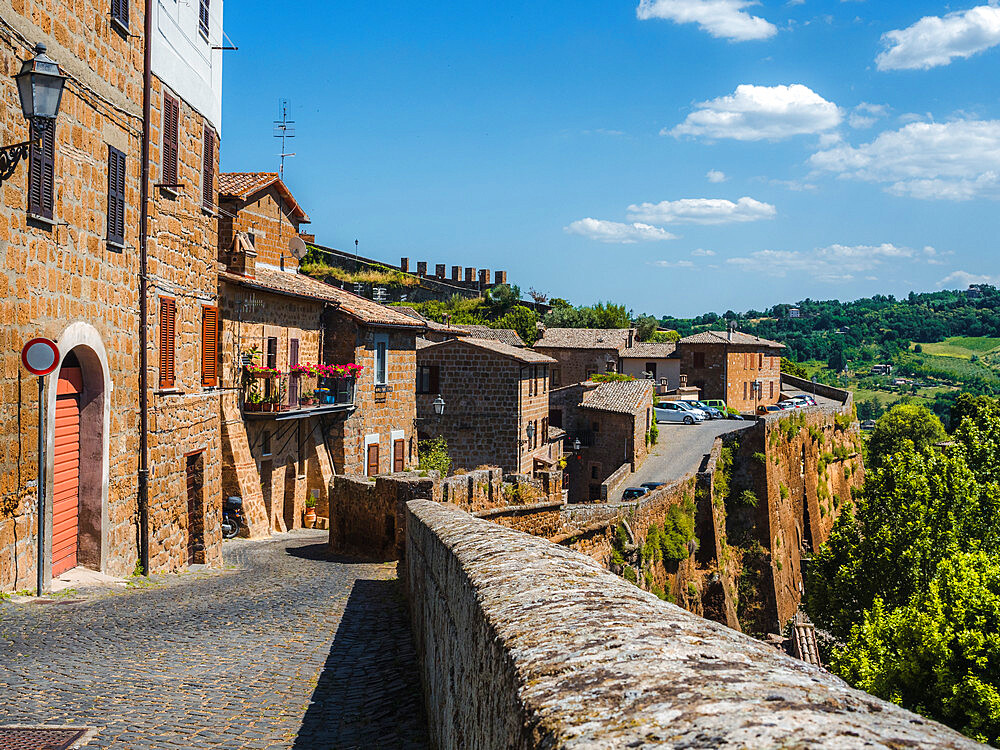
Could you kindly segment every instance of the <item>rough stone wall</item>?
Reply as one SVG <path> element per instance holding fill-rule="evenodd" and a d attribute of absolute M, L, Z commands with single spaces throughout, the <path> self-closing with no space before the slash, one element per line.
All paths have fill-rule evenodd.
<path fill-rule="evenodd" d="M 99 566 L 110 575 L 130 574 L 138 557 L 136 525 L 137 417 L 137 258 L 142 41 L 112 31 L 106 1 L 96 0 L 62 4 L 42 0 L 0 1 L 0 16 L 16 33 L 0 29 L 0 85 L 3 91 L 0 143 L 7 145 L 27 141 L 29 128 L 21 113 L 14 76 L 38 40 L 47 44 L 48 53 L 69 75 L 55 127 L 54 225 L 30 219 L 26 213 L 27 161 L 23 161 L 0 189 L 0 352 L 0 586 L 0 592 L 32 587 L 36 577 L 37 381 L 21 367 L 19 354 L 24 342 L 38 335 L 60 342 L 71 328 L 87 327 L 107 355 L 101 367 L 84 372 L 86 390 L 102 388 L 105 375 L 110 379 L 108 446 L 106 554 Z M 106 238 L 108 144 L 126 154 L 125 253 L 109 247 Z M 50 449 L 46 477 L 48 528 L 51 535 L 52 478 Z M 130 0 L 129 9 L 135 28 L 142 28 L 143 4 Z M 46 394 L 47 408 L 52 409 L 52 391 Z M 88 424 L 85 429 L 100 430 L 99 424 Z M 47 387 L 58 376 L 47 377 Z"/>
<path fill-rule="evenodd" d="M 317 498 L 317 515 L 326 516 L 329 482 L 333 473 L 320 418 L 315 417 L 277 422 L 269 419 L 245 420 L 241 413 L 242 353 L 255 346 L 263 353 L 256 361 L 262 363 L 266 354 L 268 338 L 277 338 L 276 367 L 288 372 L 291 339 L 299 342 L 298 363 L 317 363 L 321 361 L 323 303 L 255 290 L 254 297 L 263 304 L 255 308 L 244 306 L 250 298 L 249 291 L 221 280 L 220 284 L 222 381 L 223 391 L 223 494 L 242 496 L 251 537 L 265 536 L 272 532 L 301 527 L 306 498 L 313 493 Z M 298 376 L 299 394 L 313 390 L 317 384 L 315 376 Z M 324 421 L 336 424 L 344 417 L 330 414 Z"/>
<path fill-rule="evenodd" d="M 339 474 L 365 474 L 365 440 L 368 435 L 378 435 L 380 473 L 392 472 L 392 432 L 400 431 L 405 444 L 405 464 L 407 468 L 415 467 L 418 462 L 415 421 L 416 417 L 415 383 L 416 379 L 416 334 L 412 331 L 362 325 L 342 312 L 330 311 L 323 356 L 326 363 L 341 363 L 354 362 L 364 367 L 357 381 L 355 397 L 356 411 L 329 433 L 334 457 L 334 469 Z M 388 334 L 388 392 L 376 393 L 374 365 L 375 335 Z"/>
<path fill-rule="evenodd" d="M 849 687 L 838 678 L 741 634 L 659 600 L 616 577 L 585 556 L 530 536 L 473 518 L 451 506 L 417 500 L 407 506 L 406 584 L 433 745 L 442 749 L 473 747 L 548 748 L 636 747 L 647 744 L 676 747 L 745 748 L 801 747 L 822 748 L 868 747 L 878 750 L 903 747 L 975 748 L 977 744 L 954 731 Z"/>
<path fill-rule="evenodd" d="M 507 473 L 532 472 L 535 456 L 549 459 L 552 449 L 542 428 L 549 415 L 547 367 L 532 366 L 468 344 L 459 339 L 417 353 L 417 365 L 439 367 L 439 390 L 432 394 L 417 394 L 416 402 L 421 434 L 445 437 L 454 469 L 470 469 L 484 465 L 498 465 Z M 529 421 L 535 424 L 537 446 L 533 448 L 527 443 L 526 428 Z M 446 404 L 445 414 L 438 418 L 434 411 L 433 402 L 440 393 Z"/>
<path fill-rule="evenodd" d="M 625 463 L 632 469 L 641 465 L 647 454 L 643 425 L 636 416 L 571 407 L 564 410 L 564 426 L 566 411 L 571 415 L 567 432 L 571 440 L 578 435 L 585 434 L 582 448 L 568 459 L 569 493 L 569 502 L 585 502 L 601 499 L 601 485 Z"/>
<path fill-rule="evenodd" d="M 203 209 L 202 178 L 205 119 L 184 100 L 175 96 L 179 101 L 178 188 L 151 188 L 148 252 L 149 298 L 149 324 L 147 342 L 150 371 L 149 459 L 152 469 L 149 486 L 150 558 L 151 572 L 175 570 L 188 564 L 188 536 L 195 531 L 188 511 L 186 463 L 190 455 L 202 452 L 203 485 L 198 495 L 203 523 L 204 562 L 221 564 L 221 507 L 220 388 L 202 386 L 203 307 L 218 305 L 217 262 L 217 223 L 214 212 Z M 175 380 L 172 388 L 161 389 L 159 335 L 163 323 L 159 315 L 159 297 L 173 298 L 176 304 Z M 150 174 L 151 184 L 163 183 L 162 130 L 164 93 L 171 90 L 154 75 L 151 95 Z M 218 148 L 212 156 L 217 174 Z"/>
<path fill-rule="evenodd" d="M 558 383 L 551 385 L 553 389 L 587 381 L 592 374 L 609 372 L 607 361 L 610 357 L 614 363 L 613 369 L 617 369 L 619 354 L 618 349 L 589 349 L 544 347 L 534 346 L 533 350 L 557 360 L 558 365 L 551 365 L 552 372 L 558 368 Z"/>
<path fill-rule="evenodd" d="M 283 267 L 287 270 L 297 270 L 299 261 L 289 253 L 289 240 L 299 233 L 301 222 L 291 214 L 291 208 L 282 198 L 275 185 L 250 196 L 247 201 L 226 200 L 222 206 L 228 213 L 236 214 L 236 218 L 229 218 L 219 229 L 219 250 L 223 253 L 232 247 L 234 237 L 237 232 L 251 233 L 254 237 L 254 247 L 258 255 L 256 262 L 276 267 Z"/>
<path fill-rule="evenodd" d="M 689 385 L 701 388 L 701 399 L 723 399 L 729 407 L 744 413 L 755 413 L 757 406 L 777 403 L 780 398 L 780 357 L 772 350 L 760 347 L 720 344 L 679 344 L 677 350 L 680 357 L 680 372 L 688 376 Z M 758 380 L 762 383 L 761 397 L 755 399 L 749 384 Z M 703 366 L 695 367 L 695 354 L 703 355 Z"/>

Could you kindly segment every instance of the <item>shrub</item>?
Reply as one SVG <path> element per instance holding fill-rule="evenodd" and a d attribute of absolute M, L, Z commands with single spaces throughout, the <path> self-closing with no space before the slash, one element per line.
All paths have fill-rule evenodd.
<path fill-rule="evenodd" d="M 664 523 L 662 544 L 662 554 L 665 559 L 677 561 L 687 559 L 689 555 L 688 543 L 694 538 L 694 503 L 688 499 L 683 505 L 674 505 L 669 509 Z"/>
<path fill-rule="evenodd" d="M 688 582 L 687 589 L 688 596 L 693 598 L 698 596 L 698 590 L 697 585 L 693 582 Z"/>
<path fill-rule="evenodd" d="M 623 572 L 623 577 L 631 583 L 636 584 L 638 580 L 636 570 L 629 565 L 625 565 Z"/>
<path fill-rule="evenodd" d="M 766 464 L 766 455 L 762 452 L 755 452 L 753 455 L 753 459 L 761 464 Z"/>
<path fill-rule="evenodd" d="M 448 447 L 445 439 L 441 437 L 418 442 L 419 460 L 418 467 L 419 471 L 438 471 L 442 477 L 448 476 L 452 460 L 448 454 Z"/>
<path fill-rule="evenodd" d="M 789 488 L 782 483 L 779 490 L 781 499 L 784 500 L 789 497 Z"/>
<path fill-rule="evenodd" d="M 750 507 L 754 508 L 758 507 L 759 499 L 755 492 L 749 489 L 743 491 L 738 498 L 738 504 L 745 507 Z"/>

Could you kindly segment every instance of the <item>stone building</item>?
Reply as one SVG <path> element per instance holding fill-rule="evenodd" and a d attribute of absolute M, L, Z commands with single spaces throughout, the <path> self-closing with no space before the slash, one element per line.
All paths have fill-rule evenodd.
<path fill-rule="evenodd" d="M 18 356 L 25 342 L 39 335 L 57 342 L 61 366 L 45 379 L 42 398 L 45 505 L 44 581 L 78 565 L 113 575 L 131 574 L 138 558 L 136 489 L 137 485 L 138 299 L 136 289 L 142 109 L 142 38 L 129 35 L 141 29 L 142 2 L 122 0 L 121 12 L 141 21 L 123 25 L 109 17 L 107 2 L 57 3 L 0 3 L 0 46 L 3 98 L 0 143 L 10 145 L 29 141 L 29 126 L 21 112 L 14 76 L 40 41 L 67 77 L 58 116 L 2 185 L 0 196 L 0 343 L 4 363 L 0 373 L 0 592 L 34 587 L 38 564 L 36 496 L 39 473 L 36 452 L 39 411 L 37 380 L 22 367 Z"/>
<path fill-rule="evenodd" d="M 225 262 L 227 253 L 233 253 L 233 259 L 240 259 L 247 267 L 239 270 L 253 277 L 253 263 L 259 263 L 276 268 L 296 270 L 300 261 L 289 252 L 289 241 L 300 234 L 300 228 L 311 221 L 277 173 L 263 172 L 232 172 L 219 175 L 219 248 Z"/>
<path fill-rule="evenodd" d="M 222 2 L 194 5 L 153 3 L 152 69 L 147 282 L 148 296 L 148 458 L 151 469 L 148 486 L 149 570 L 170 571 L 192 563 L 221 563 L 221 508 L 220 393 L 218 352 L 219 320 L 217 273 L 217 180 L 221 130 Z"/>
<path fill-rule="evenodd" d="M 663 384 L 666 390 L 674 390 L 680 386 L 680 357 L 675 343 L 636 342 L 620 354 L 620 372 L 638 379 L 649 377 L 659 384 Z"/>
<path fill-rule="evenodd" d="M 720 399 L 725 401 L 727 406 L 743 413 L 756 413 L 759 406 L 774 404 L 780 400 L 781 379 L 780 362 L 783 344 L 736 331 L 706 331 L 681 339 L 677 348 L 680 355 L 680 372 L 688 377 L 688 384 L 700 389 L 702 399 L 713 400 Z"/>
<path fill-rule="evenodd" d="M 620 471 L 624 476 L 636 470 L 649 454 L 648 437 L 652 424 L 652 402 L 654 387 L 652 380 L 599 383 L 590 381 L 551 390 L 549 420 L 551 426 L 565 430 L 568 445 L 579 439 L 580 449 L 568 458 L 565 485 L 568 489 L 570 502 L 605 501 L 609 491 L 605 483 Z"/>
<path fill-rule="evenodd" d="M 551 369 L 551 385 L 553 389 L 586 381 L 591 375 L 608 372 L 618 372 L 621 353 L 635 344 L 635 329 L 593 329 L 547 328 L 532 348 L 536 351 L 551 357 L 558 362 Z"/>
<path fill-rule="evenodd" d="M 421 437 L 445 437 L 454 468 L 470 470 L 482 465 L 499 466 L 507 473 L 531 474 L 537 469 L 550 469 L 561 456 L 561 440 L 550 441 L 548 370 L 555 360 L 527 349 L 514 347 L 497 341 L 467 337 L 420 345 L 417 352 L 417 414 Z M 433 403 L 440 394 L 445 403 L 444 415 L 436 416 Z"/>

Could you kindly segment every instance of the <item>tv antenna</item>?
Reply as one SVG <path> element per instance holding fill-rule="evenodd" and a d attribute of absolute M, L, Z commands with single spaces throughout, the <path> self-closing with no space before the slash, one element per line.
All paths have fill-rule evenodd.
<path fill-rule="evenodd" d="M 293 157 L 297 154 L 287 152 L 286 147 L 286 140 L 295 137 L 295 124 L 294 120 L 289 119 L 290 109 L 290 101 L 286 98 L 279 99 L 279 109 L 280 119 L 274 121 L 273 126 L 273 137 L 281 139 L 281 146 L 279 174 L 279 178 L 283 180 L 283 170 L 286 157 Z"/>

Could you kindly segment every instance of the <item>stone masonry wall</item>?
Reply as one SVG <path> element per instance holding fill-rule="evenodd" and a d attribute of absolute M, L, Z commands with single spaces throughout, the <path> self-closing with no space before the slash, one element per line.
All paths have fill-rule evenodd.
<path fill-rule="evenodd" d="M 36 379 L 23 369 L 18 356 L 24 343 L 35 336 L 45 336 L 85 356 L 84 386 L 93 398 L 106 398 L 109 425 L 105 434 L 101 418 L 82 425 L 105 444 L 108 458 L 99 457 L 96 473 L 107 477 L 107 495 L 102 500 L 99 480 L 92 502 L 106 504 L 107 526 L 101 529 L 105 550 L 98 567 L 112 575 L 128 575 L 137 561 L 136 455 L 137 451 L 137 258 L 142 42 L 112 30 L 105 0 L 83 0 L 67 5 L 47 0 L 0 0 L 0 92 L 0 142 L 6 145 L 27 141 L 29 129 L 21 111 L 13 77 L 38 41 L 47 44 L 47 52 L 69 74 L 55 127 L 54 225 L 27 217 L 27 161 L 23 161 L 0 188 L 0 401 L 0 592 L 32 587 L 36 574 L 37 390 Z M 126 154 L 125 253 L 106 244 L 108 145 Z M 50 447 L 46 470 L 48 527 L 51 536 L 52 478 Z M 142 27 L 143 3 L 133 0 L 127 4 L 136 29 Z M 46 408 L 52 414 L 56 373 L 47 377 Z M 105 378 L 113 390 L 105 391 Z"/>
<path fill-rule="evenodd" d="M 247 201 L 224 200 L 223 207 L 229 214 L 236 214 L 236 218 L 228 217 L 220 224 L 218 252 L 224 253 L 230 249 L 236 232 L 252 233 L 254 237 L 254 247 L 258 255 L 256 262 L 276 267 L 283 267 L 288 270 L 298 269 L 298 260 L 289 253 L 289 240 L 298 234 L 301 222 L 290 215 L 291 207 L 282 198 L 277 188 L 273 186 L 249 197 Z"/>
<path fill-rule="evenodd" d="M 720 399 L 725 401 L 728 407 L 736 409 L 742 413 L 755 414 L 757 406 L 775 404 L 780 398 L 780 356 L 773 350 L 760 347 L 719 344 L 679 344 L 677 350 L 680 357 L 680 372 L 688 376 L 688 384 L 701 389 L 700 398 L 709 400 Z M 759 398 L 755 398 L 750 385 L 755 381 L 761 381 L 762 389 Z M 695 354 L 703 355 L 703 366 L 695 367 Z"/>
<path fill-rule="evenodd" d="M 838 678 L 730 629 L 694 615 L 637 589 L 582 555 L 534 537 L 476 519 L 451 506 L 416 499 L 407 505 L 406 585 L 432 740 L 441 749 L 473 747 L 547 748 L 637 747 L 651 744 L 675 747 L 750 748 L 795 747 L 825 748 L 868 747 L 884 749 L 902 747 L 973 748 L 979 745 L 954 731 L 849 687 Z"/>
<path fill-rule="evenodd" d="M 203 386 L 203 307 L 218 307 L 217 260 L 217 222 L 214 212 L 203 208 L 204 131 L 209 122 L 177 95 L 179 105 L 178 188 L 151 187 L 148 242 L 149 312 L 147 347 L 150 374 L 149 459 L 152 468 L 149 485 L 150 572 L 173 571 L 193 561 L 221 565 L 221 508 L 220 387 Z M 171 388 L 160 387 L 160 297 L 172 298 L 176 304 L 175 381 Z M 164 182 L 162 154 L 163 100 L 168 88 L 154 75 L 151 95 L 150 178 L 153 185 Z M 189 517 L 186 466 L 189 457 L 201 452 L 202 486 L 198 491 L 199 519 Z M 200 537 L 205 555 L 189 560 L 189 535 Z M 218 147 L 211 157 L 218 173 Z"/>
<path fill-rule="evenodd" d="M 586 381 L 592 374 L 609 372 L 607 361 L 610 357 L 617 369 L 619 353 L 617 349 L 588 349 L 543 347 L 535 346 L 533 350 L 555 359 L 560 364 L 551 366 L 553 377 L 558 367 L 558 383 L 552 383 L 551 388 L 563 387 Z"/>

